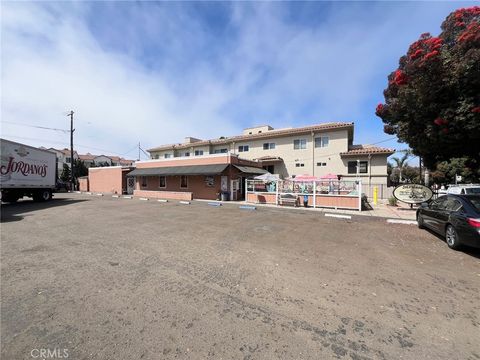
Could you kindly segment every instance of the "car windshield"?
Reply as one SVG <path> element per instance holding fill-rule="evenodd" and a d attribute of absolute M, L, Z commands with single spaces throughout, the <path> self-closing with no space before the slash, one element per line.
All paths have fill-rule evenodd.
<path fill-rule="evenodd" d="M 465 188 L 466 195 L 467 194 L 479 194 L 480 196 L 480 187 L 472 187 L 470 188 Z"/>

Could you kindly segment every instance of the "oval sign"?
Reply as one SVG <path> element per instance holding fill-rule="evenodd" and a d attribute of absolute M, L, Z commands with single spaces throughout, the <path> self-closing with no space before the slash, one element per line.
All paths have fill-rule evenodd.
<path fill-rule="evenodd" d="M 407 203 L 412 204 L 416 204 L 429 201 L 432 197 L 433 193 L 431 189 L 425 186 L 418 184 L 405 184 L 396 187 L 393 192 L 393 196 L 398 200 Z"/>

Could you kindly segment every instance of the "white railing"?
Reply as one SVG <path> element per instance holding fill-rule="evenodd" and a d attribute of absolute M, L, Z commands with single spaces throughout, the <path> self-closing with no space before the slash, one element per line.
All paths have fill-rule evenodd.
<path fill-rule="evenodd" d="M 247 179 L 245 185 L 247 202 L 266 203 L 277 205 L 281 203 L 280 199 L 287 196 L 297 198 L 302 204 L 304 199 L 308 200 L 308 205 L 315 208 L 319 207 L 340 208 L 355 209 L 361 211 L 362 201 L 362 184 L 361 180 L 357 181 L 351 180 L 320 180 L 310 181 L 288 180 L 280 180 L 268 181 L 251 179 Z"/>

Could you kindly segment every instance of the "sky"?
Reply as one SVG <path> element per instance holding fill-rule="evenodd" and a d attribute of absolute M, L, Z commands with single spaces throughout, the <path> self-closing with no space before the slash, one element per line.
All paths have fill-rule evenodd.
<path fill-rule="evenodd" d="M 302 126 L 327 122 L 355 122 L 355 143 L 370 144 L 387 140 L 378 145 L 398 149 L 409 148 L 383 132 L 383 123 L 374 113 L 376 105 L 382 101 L 388 74 L 397 68 L 399 58 L 423 32 L 439 34 L 441 23 L 450 12 L 460 7 L 473 6 L 473 2 L 134 2 L 15 2 L 1 1 L 1 137 L 31 145 L 62 148 L 69 146 L 69 132 L 40 128 L 70 129 L 68 111 L 74 111 L 76 149 L 80 152 L 123 156 L 134 159 L 138 157 L 138 142 L 145 149 L 164 144 L 182 142 L 186 136 L 208 139 L 240 134 L 243 128 L 266 124 L 275 128 Z"/>

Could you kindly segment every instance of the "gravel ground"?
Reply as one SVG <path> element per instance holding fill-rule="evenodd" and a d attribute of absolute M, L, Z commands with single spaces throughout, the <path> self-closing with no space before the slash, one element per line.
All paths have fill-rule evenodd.
<path fill-rule="evenodd" d="M 2 206 L 1 247 L 1 359 L 33 359 L 43 348 L 74 359 L 422 359 L 480 359 L 480 253 L 474 249 L 455 253 L 433 234 L 410 225 L 386 224 L 384 220 L 356 217 L 351 220 L 329 218 L 314 212 L 261 208 L 256 211 L 241 210 L 236 206 L 211 207 L 202 202 L 185 205 L 72 194 L 58 194 L 53 202 L 38 204 L 28 201 Z"/>

